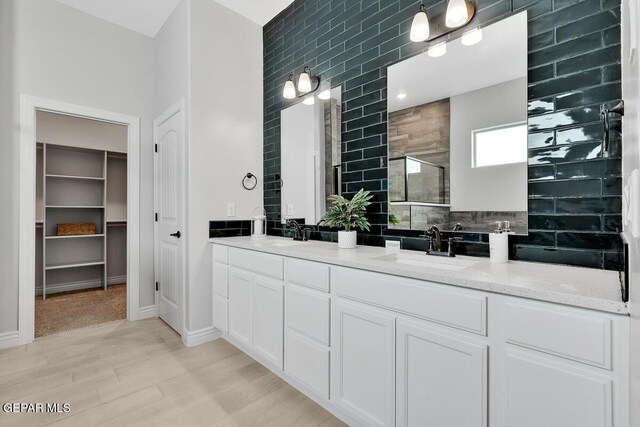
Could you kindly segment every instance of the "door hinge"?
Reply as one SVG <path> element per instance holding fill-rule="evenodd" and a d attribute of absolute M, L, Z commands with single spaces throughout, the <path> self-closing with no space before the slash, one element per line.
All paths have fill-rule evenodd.
<path fill-rule="evenodd" d="M 155 222 L 158 222 L 158 213 L 155 213 Z"/>
<path fill-rule="evenodd" d="M 154 144 L 154 149 L 156 154 L 158 151 L 158 144 L 156 144 L 158 143 Z"/>
<path fill-rule="evenodd" d="M 155 282 L 155 290 L 158 291 L 159 289 L 159 282 Z"/>

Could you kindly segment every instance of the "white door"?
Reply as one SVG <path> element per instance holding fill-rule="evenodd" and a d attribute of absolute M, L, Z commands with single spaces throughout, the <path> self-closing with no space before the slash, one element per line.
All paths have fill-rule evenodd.
<path fill-rule="evenodd" d="M 184 109 L 180 104 L 154 121 L 154 138 L 156 145 L 155 170 L 155 202 L 157 218 L 155 231 L 156 235 L 156 273 L 158 308 L 159 317 L 182 335 L 182 320 L 185 261 L 184 210 L 185 177 L 184 156 Z"/>
<path fill-rule="evenodd" d="M 228 322 L 229 335 L 250 348 L 252 347 L 253 327 L 253 274 L 238 269 L 230 268 L 228 273 L 229 283 Z"/>
<path fill-rule="evenodd" d="M 612 380 L 605 376 L 594 373 L 596 369 L 586 369 L 578 364 L 571 364 L 554 360 L 550 357 L 537 357 L 524 352 L 508 350 L 506 354 L 506 425 L 517 427 L 565 427 L 569 426 L 590 427 L 611 427 L 613 423 Z"/>
<path fill-rule="evenodd" d="M 337 299 L 332 305 L 331 400 L 337 405 L 349 413 L 359 418 L 365 425 L 385 427 L 395 425 L 395 357 L 395 316 L 388 312 Z"/>
<path fill-rule="evenodd" d="M 485 344 L 462 341 L 426 325 L 419 323 L 397 320 L 397 403 L 397 427 L 417 426 L 462 427 L 483 427 L 487 425 L 487 396 L 488 392 L 487 375 L 487 348 Z"/>
<path fill-rule="evenodd" d="M 254 327 L 253 342 L 255 351 L 271 362 L 280 369 L 283 369 L 283 356 L 284 348 L 283 344 L 284 334 L 284 287 L 283 282 L 277 281 L 259 276 L 254 276 Z"/>

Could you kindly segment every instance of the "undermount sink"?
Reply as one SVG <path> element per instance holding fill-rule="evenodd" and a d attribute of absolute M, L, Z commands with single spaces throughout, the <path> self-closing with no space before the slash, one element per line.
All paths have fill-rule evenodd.
<path fill-rule="evenodd" d="M 422 253 L 413 254 L 400 252 L 372 258 L 370 259 L 374 260 L 388 262 L 403 265 L 408 265 L 432 269 L 456 271 L 462 270 L 476 264 L 476 262 L 462 259 L 454 257 L 450 258 L 446 257 L 439 257 Z"/>
<path fill-rule="evenodd" d="M 287 240 L 283 240 L 271 241 L 267 240 L 263 243 L 276 247 L 286 247 L 302 245 L 309 242 L 301 241 Z"/>

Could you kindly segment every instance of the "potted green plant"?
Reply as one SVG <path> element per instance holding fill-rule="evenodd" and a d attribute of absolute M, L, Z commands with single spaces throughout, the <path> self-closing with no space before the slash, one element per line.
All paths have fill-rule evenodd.
<path fill-rule="evenodd" d="M 360 189 L 351 200 L 349 200 L 339 195 L 331 195 L 329 198 L 333 203 L 331 207 L 326 213 L 322 224 L 331 227 L 342 229 L 338 231 L 338 247 L 347 249 L 355 248 L 357 240 L 357 232 L 354 228 L 370 231 L 370 224 L 365 216 L 366 212 L 366 207 L 370 205 L 370 201 L 373 196 L 367 191 Z"/>

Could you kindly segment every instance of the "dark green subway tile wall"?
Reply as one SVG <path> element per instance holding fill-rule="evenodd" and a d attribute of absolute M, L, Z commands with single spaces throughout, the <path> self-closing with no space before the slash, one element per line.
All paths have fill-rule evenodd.
<path fill-rule="evenodd" d="M 621 127 L 619 121 L 613 123 L 611 155 L 607 160 L 599 157 L 602 132 L 599 112 L 602 104 L 612 107 L 621 96 L 620 0 L 475 0 L 477 13 L 470 25 L 491 23 L 524 10 L 528 11 L 529 53 L 529 215 L 530 235 L 511 238 L 511 256 L 515 259 L 613 269 L 621 268 L 617 230 L 621 225 Z M 368 213 L 373 225 L 370 234 L 361 233 L 361 244 L 382 245 L 385 237 L 400 239 L 407 248 L 420 249 L 423 243 L 414 232 L 387 231 L 386 222 L 387 201 L 386 188 L 387 149 L 386 70 L 388 65 L 425 51 L 428 44 L 409 42 L 410 23 L 421 1 L 406 0 L 297 0 L 264 27 L 264 202 L 270 221 L 280 217 L 280 194 L 275 184 L 280 170 L 280 111 L 290 105 L 282 97 L 283 84 L 291 73 L 299 75 L 305 65 L 343 90 L 343 189 L 348 197 L 360 188 L 370 189 L 376 198 Z M 461 253 L 487 256 L 487 235 L 471 234 L 466 236 Z M 431 13 L 444 10 L 446 3 L 442 0 L 425 0 L 425 4 Z M 459 37 L 463 29 L 444 37 L 451 39 Z"/>

